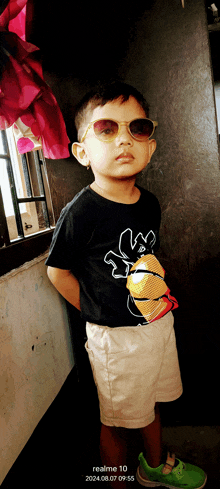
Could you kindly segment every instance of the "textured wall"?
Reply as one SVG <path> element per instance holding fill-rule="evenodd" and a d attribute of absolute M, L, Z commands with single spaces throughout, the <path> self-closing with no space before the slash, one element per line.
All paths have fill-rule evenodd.
<path fill-rule="evenodd" d="M 157 150 L 149 166 L 140 180 L 142 184 L 154 192 L 159 199 L 162 209 L 161 242 L 160 257 L 167 272 L 167 282 L 179 300 L 180 306 L 175 315 L 177 330 L 184 355 L 197 353 L 208 357 L 218 355 L 220 346 L 218 299 L 220 290 L 218 277 L 220 269 L 219 261 L 220 251 L 220 188 L 219 155 L 216 114 L 206 15 L 203 1 L 185 2 L 185 10 L 181 7 L 180 2 L 156 0 L 151 10 L 147 12 L 137 24 L 137 37 L 132 44 L 123 66 L 123 71 L 128 81 L 144 92 L 151 106 L 151 117 L 159 121 L 159 126 L 156 134 Z"/>
<path fill-rule="evenodd" d="M 175 275 L 187 278 L 198 263 L 211 255 L 215 256 L 219 249 L 219 231 L 220 227 L 219 210 L 220 205 L 219 192 L 220 183 L 218 146 L 215 109 L 205 9 L 201 0 L 186 3 L 185 9 L 181 8 L 180 2 L 164 2 L 157 0 L 151 12 L 147 12 L 138 25 L 138 37 L 131 47 L 129 55 L 125 63 L 126 78 L 144 92 L 151 106 L 151 116 L 160 122 L 156 135 L 157 150 L 149 167 L 142 178 L 142 182 L 156 193 L 162 205 L 163 219 L 161 232 L 163 255 L 173 262 Z M 139 60 L 136 68 L 132 62 L 135 58 Z"/>
<path fill-rule="evenodd" d="M 0 280 L 0 347 L 1 351 L 0 362 L 0 454 L 1 461 L 0 476 L 0 484 L 23 448 L 40 420 L 58 393 L 73 365 L 73 359 L 66 308 L 57 292 L 48 280 L 44 263 L 45 259 L 44 255 L 1 277 Z"/>

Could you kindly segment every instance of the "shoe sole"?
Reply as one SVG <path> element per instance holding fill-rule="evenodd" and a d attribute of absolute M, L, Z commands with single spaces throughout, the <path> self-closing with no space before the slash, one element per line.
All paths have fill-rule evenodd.
<path fill-rule="evenodd" d="M 173 486 L 166 484 L 159 482 L 161 483 L 146 480 L 142 478 L 139 472 L 139 466 L 136 473 L 136 478 L 140 485 L 147 487 L 162 487 L 160 486 L 166 487 L 170 489 L 181 489 L 180 487 L 178 488 L 176 487 L 178 486 Z M 203 484 L 198 488 L 195 489 L 203 489 L 207 481 L 207 475 L 206 478 Z M 186 488 L 181 488 L 184 489 Z"/>

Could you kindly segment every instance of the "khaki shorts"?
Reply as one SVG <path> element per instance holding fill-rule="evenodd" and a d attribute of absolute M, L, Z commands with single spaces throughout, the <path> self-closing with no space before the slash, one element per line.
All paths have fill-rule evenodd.
<path fill-rule="evenodd" d="M 171 311 L 167 315 L 147 325 L 110 328 L 86 322 L 87 341 L 85 347 L 88 353 L 98 393 L 101 421 L 104 425 L 129 428 L 141 428 L 153 422 L 155 418 L 154 408 L 156 402 L 166 402 L 176 400 L 182 393 L 182 387 L 175 336 L 173 325 L 173 315 Z"/>

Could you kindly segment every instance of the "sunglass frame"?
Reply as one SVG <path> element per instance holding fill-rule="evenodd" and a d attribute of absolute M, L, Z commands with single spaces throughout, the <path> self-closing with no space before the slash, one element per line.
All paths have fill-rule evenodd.
<path fill-rule="evenodd" d="M 150 139 L 154 133 L 157 126 L 158 126 L 158 122 L 152 120 L 148 118 L 140 118 L 132 119 L 131 121 L 127 122 L 119 122 L 113 119 L 105 118 L 101 118 L 90 122 L 88 125 L 85 133 L 81 139 L 80 144 L 84 141 L 89 130 L 92 126 L 95 137 L 101 141 L 106 142 L 111 142 L 117 137 L 120 132 L 121 127 L 122 125 L 126 125 L 131 136 L 136 140 L 140 142 L 142 142 L 131 133 L 130 129 L 130 125 L 131 123 L 136 121 L 137 120 L 146 120 L 150 121 L 153 125 L 153 128 L 151 133 L 147 138 L 146 140 Z M 118 131 L 112 138 L 105 140 L 101 138 L 99 138 L 94 129 L 94 125 L 97 121 L 98 122 L 103 120 L 110 121 L 116 123 L 118 126 Z"/>

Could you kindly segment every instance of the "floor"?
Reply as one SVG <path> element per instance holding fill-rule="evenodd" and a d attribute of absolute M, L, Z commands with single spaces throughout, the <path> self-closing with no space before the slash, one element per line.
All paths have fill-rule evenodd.
<path fill-rule="evenodd" d="M 183 461 L 197 465 L 205 471 L 207 475 L 206 489 L 219 489 L 220 485 L 220 426 L 168 426 L 163 428 L 163 441 L 165 446 L 175 453 L 176 457 L 181 459 Z M 140 451 L 141 441 L 137 432 L 135 443 L 132 439 L 132 445 L 130 445 L 130 451 L 126 474 L 131 475 L 135 475 L 138 463 L 137 458 Z M 128 483 L 128 489 L 133 488 L 133 489 L 140 488 L 140 484 L 136 481 Z M 82 481 L 84 480 L 86 475 L 93 476 L 92 468 L 93 464 L 91 464 L 90 473 L 87 465 L 87 473 L 82 477 Z M 96 465 L 103 465 L 95 459 L 93 463 Z M 107 489 L 107 485 L 103 482 L 102 487 Z M 84 487 L 83 481 L 81 486 Z"/>
<path fill-rule="evenodd" d="M 41 421 L 3 482 L 1 489 L 13 489 L 19 485 L 23 489 L 32 488 L 46 489 L 55 485 L 64 489 L 68 488 L 77 489 L 94 486 L 98 482 L 92 482 L 89 477 L 93 475 L 92 467 L 102 465 L 99 455 L 99 438 L 100 424 L 96 398 L 92 387 L 81 391 L 76 379 L 74 368 L 57 397 Z M 206 489 L 219 489 L 220 485 L 220 423 L 213 425 L 199 423 L 193 426 L 189 422 L 186 409 L 183 413 L 178 407 L 179 400 L 162 406 L 161 414 L 163 427 L 163 438 L 164 446 L 174 452 L 178 458 L 202 467 L 208 475 Z M 138 463 L 138 454 L 143 450 L 141 437 L 138 430 L 132 430 L 132 440 L 128 438 L 129 451 L 127 465 L 127 475 L 135 475 Z M 136 481 L 128 483 L 128 489 L 141 487 Z M 100 481 L 97 488 L 108 489 L 108 484 Z M 196 417 L 201 421 L 201 415 Z"/>
<path fill-rule="evenodd" d="M 164 445 L 172 449 L 177 457 L 184 461 L 197 465 L 205 471 L 207 475 L 206 489 L 219 489 L 220 485 L 220 426 L 171 426 L 163 428 L 163 437 Z M 140 487 L 139 483 L 134 483 L 133 489 Z"/>

